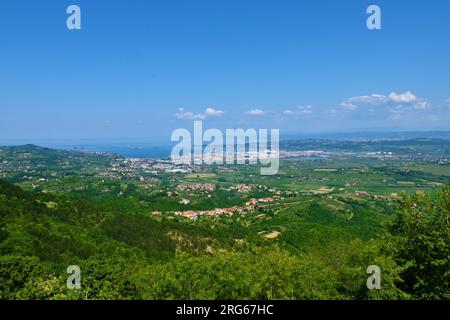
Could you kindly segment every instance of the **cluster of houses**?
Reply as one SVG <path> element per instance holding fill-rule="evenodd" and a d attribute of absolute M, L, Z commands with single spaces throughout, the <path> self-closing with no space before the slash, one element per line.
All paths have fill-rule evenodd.
<path fill-rule="evenodd" d="M 209 216 L 226 215 L 230 216 L 236 213 L 243 214 L 247 212 L 251 211 L 255 209 L 255 207 L 251 205 L 247 205 L 243 207 L 233 206 L 235 207 L 225 208 L 218 208 L 211 210 L 197 210 L 179 211 L 175 212 L 175 215 L 180 216 L 186 217 L 192 220 L 196 220 L 199 216 Z"/>
<path fill-rule="evenodd" d="M 233 189 L 241 193 L 249 193 L 255 189 L 256 187 L 255 185 L 239 184 L 238 184 L 230 188 Z"/>
<path fill-rule="evenodd" d="M 273 197 L 259 198 L 255 198 L 249 199 L 246 203 L 247 206 L 253 206 L 258 204 L 267 203 L 268 203 L 281 200 L 281 197 L 279 196 L 271 196 Z"/>
<path fill-rule="evenodd" d="M 256 189 L 263 190 L 278 194 L 278 195 L 282 193 L 281 192 L 275 188 L 272 188 L 264 185 L 252 184 L 237 184 L 227 189 L 223 189 L 228 191 L 235 190 L 240 193 L 245 193 L 247 194 L 251 192 Z"/>
<path fill-rule="evenodd" d="M 226 215 L 230 216 L 236 213 L 243 214 L 254 210 L 256 206 L 261 204 L 268 203 L 280 200 L 282 198 L 279 196 L 272 196 L 274 197 L 260 198 L 253 198 L 246 202 L 245 206 L 236 206 L 228 208 L 218 208 L 211 210 L 198 210 L 178 211 L 173 214 L 180 216 L 186 217 L 192 220 L 196 220 L 200 216 L 209 216 Z"/>
<path fill-rule="evenodd" d="M 212 191 L 215 189 L 215 185 L 213 184 L 180 184 L 175 188 L 181 191 Z"/>

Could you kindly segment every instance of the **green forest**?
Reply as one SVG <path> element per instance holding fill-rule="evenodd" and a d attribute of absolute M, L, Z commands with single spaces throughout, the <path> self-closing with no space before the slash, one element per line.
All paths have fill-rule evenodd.
<path fill-rule="evenodd" d="M 0 179 L 0 299 L 287 299 L 449 299 L 450 257 L 449 242 L 450 187 L 444 187 L 433 196 L 426 193 L 403 193 L 398 201 L 390 208 L 381 209 L 368 203 L 350 203 L 360 220 L 346 225 L 324 201 L 324 196 L 309 197 L 304 204 L 280 211 L 264 208 L 244 216 L 205 218 L 191 223 L 172 216 L 158 216 L 121 210 L 110 203 L 61 194 L 27 191 Z M 257 234 L 266 223 L 273 223 L 281 229 L 288 216 L 292 220 L 285 223 L 293 228 L 277 241 L 269 241 Z M 66 285 L 68 265 L 79 265 L 81 270 L 81 290 L 70 290 Z M 377 264 L 381 270 L 381 290 L 368 290 L 366 267 Z M 258 221 L 262 215 L 271 218 L 265 221 Z"/>

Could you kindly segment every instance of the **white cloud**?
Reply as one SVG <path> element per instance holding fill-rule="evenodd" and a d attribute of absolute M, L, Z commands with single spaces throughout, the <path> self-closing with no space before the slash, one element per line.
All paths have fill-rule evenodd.
<path fill-rule="evenodd" d="M 202 120 L 205 118 L 203 114 L 194 114 L 191 112 L 185 111 L 184 108 L 179 108 L 178 112 L 174 115 L 179 119 L 184 120 Z"/>
<path fill-rule="evenodd" d="M 343 109 L 348 110 L 355 110 L 359 107 L 357 105 L 349 101 L 342 101 L 340 105 Z"/>
<path fill-rule="evenodd" d="M 389 111 L 393 114 L 400 114 L 405 112 L 406 110 L 407 112 L 407 108 L 401 105 L 398 105 L 394 107 L 389 109 Z"/>
<path fill-rule="evenodd" d="M 426 109 L 432 105 L 426 99 L 417 97 L 416 95 L 409 91 L 398 94 L 394 92 L 389 93 L 387 96 L 382 94 L 374 94 L 362 96 L 357 96 L 349 98 L 340 103 L 340 111 L 355 111 L 361 107 L 364 111 L 369 107 L 371 108 L 367 109 L 373 114 L 375 110 L 374 107 L 389 107 L 392 111 L 392 108 L 399 105 L 402 106 L 407 106 L 407 108 L 419 109 L 420 110 Z"/>
<path fill-rule="evenodd" d="M 349 98 L 340 103 L 340 107 L 341 111 L 354 111 L 358 109 L 360 105 L 370 105 L 374 106 L 379 105 L 386 103 L 388 99 L 385 95 L 377 94 L 370 94 L 372 95 L 357 96 Z"/>
<path fill-rule="evenodd" d="M 224 111 L 215 109 L 211 107 L 208 107 L 205 111 L 204 113 L 205 117 L 216 116 L 222 116 L 224 113 Z"/>
<path fill-rule="evenodd" d="M 391 92 L 388 96 L 390 100 L 399 103 L 410 103 L 415 102 L 418 100 L 417 96 L 412 93 L 409 91 L 406 92 L 402 94 L 396 94 L 395 92 Z"/>
<path fill-rule="evenodd" d="M 449 107 L 450 107 L 450 99 L 449 97 L 446 101 Z"/>
<path fill-rule="evenodd" d="M 350 104 L 355 105 L 364 103 L 365 104 L 377 104 L 384 103 L 387 101 L 387 97 L 385 95 L 377 94 L 371 94 L 373 95 L 359 96 L 352 97 L 340 104 Z"/>
<path fill-rule="evenodd" d="M 215 109 L 211 107 L 208 107 L 203 113 L 195 114 L 191 112 L 183 110 L 185 109 L 183 108 L 179 108 L 177 113 L 175 115 L 178 119 L 183 120 L 204 120 L 209 117 L 216 117 L 224 115 L 224 111 Z"/>
<path fill-rule="evenodd" d="M 430 103 L 428 101 L 424 100 L 422 101 L 420 101 L 415 104 L 414 103 L 414 108 L 417 109 L 422 109 L 420 110 L 427 109 L 430 105 Z"/>
<path fill-rule="evenodd" d="M 257 116 L 264 115 L 265 113 L 265 111 L 261 109 L 259 109 L 255 108 L 257 109 L 252 109 L 248 111 L 245 113 L 246 115 Z"/>
<path fill-rule="evenodd" d="M 313 113 L 313 107 L 309 105 L 305 105 L 307 106 L 299 106 L 293 109 L 289 109 L 284 111 L 283 114 L 288 115 L 308 115 Z"/>

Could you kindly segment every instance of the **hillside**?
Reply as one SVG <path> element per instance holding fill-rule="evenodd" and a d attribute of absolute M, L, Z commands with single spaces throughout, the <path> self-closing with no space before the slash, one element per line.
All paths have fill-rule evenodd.
<path fill-rule="evenodd" d="M 444 186 L 450 177 L 450 170 L 446 158 L 421 156 L 418 160 L 413 152 L 406 156 L 396 150 L 396 157 L 371 158 L 344 156 L 339 152 L 323 159 L 282 159 L 279 174 L 275 176 L 260 176 L 258 166 L 206 165 L 177 166 L 166 159 L 132 159 L 110 154 L 97 154 L 56 150 L 27 145 L 15 147 L 0 147 L 0 277 L 0 298 L 5 299 L 352 299 L 405 298 L 432 299 L 448 297 L 449 258 L 448 189 Z M 368 291 L 366 268 L 371 265 L 379 265 L 383 274 L 383 290 Z M 67 266 L 78 265 L 82 273 L 82 290 L 71 290 L 66 287 Z M 393 142 L 398 150 L 410 150 L 417 141 Z M 441 142 L 425 143 L 436 155 L 446 148 Z M 358 148 L 366 150 L 363 142 Z"/>
<path fill-rule="evenodd" d="M 368 294 L 364 290 L 364 270 L 361 266 L 375 261 L 384 267 L 386 288 L 381 295 L 392 298 L 406 295 L 394 286 L 399 270 L 391 258 L 374 255 L 379 249 L 374 243 L 353 239 L 346 244 L 340 241 L 326 241 L 327 245 L 319 251 L 294 254 L 273 243 L 253 241 L 243 233 L 229 231 L 226 227 L 216 229 L 206 228 L 204 224 L 192 225 L 164 219 L 158 221 L 152 218 L 141 215 L 122 214 L 106 210 L 96 203 L 39 193 L 26 192 L 4 181 L 0 181 L 0 212 L 1 216 L 0 249 L 1 299 L 56 299 L 91 298 L 152 299 L 206 299 L 225 298 L 229 299 L 248 298 L 260 299 L 281 298 L 291 299 L 332 298 L 364 298 Z M 65 286 L 65 268 L 74 264 L 80 266 L 83 273 L 83 289 L 79 291 L 68 290 Z M 329 230 L 317 228 L 319 239 L 334 235 Z"/>

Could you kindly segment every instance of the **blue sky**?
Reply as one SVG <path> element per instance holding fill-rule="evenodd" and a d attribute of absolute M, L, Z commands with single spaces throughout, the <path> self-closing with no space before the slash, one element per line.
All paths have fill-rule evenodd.
<path fill-rule="evenodd" d="M 194 118 L 204 120 L 206 127 L 227 128 L 280 128 L 282 133 L 432 130 L 450 130 L 450 1 L 364 1 L 360 0 L 330 1 L 201 0 L 179 1 L 120 0 L 24 1 L 18 0 L 2 3 L 0 13 L 0 140 L 17 139 L 128 139 L 141 138 L 158 141 L 169 141 L 171 130 L 181 127 L 191 129 Z M 69 31 L 66 27 L 66 8 L 71 4 L 78 4 L 82 11 L 82 30 Z M 369 4 L 378 4 L 382 11 L 382 30 L 367 30 L 366 25 L 366 10 Z"/>

